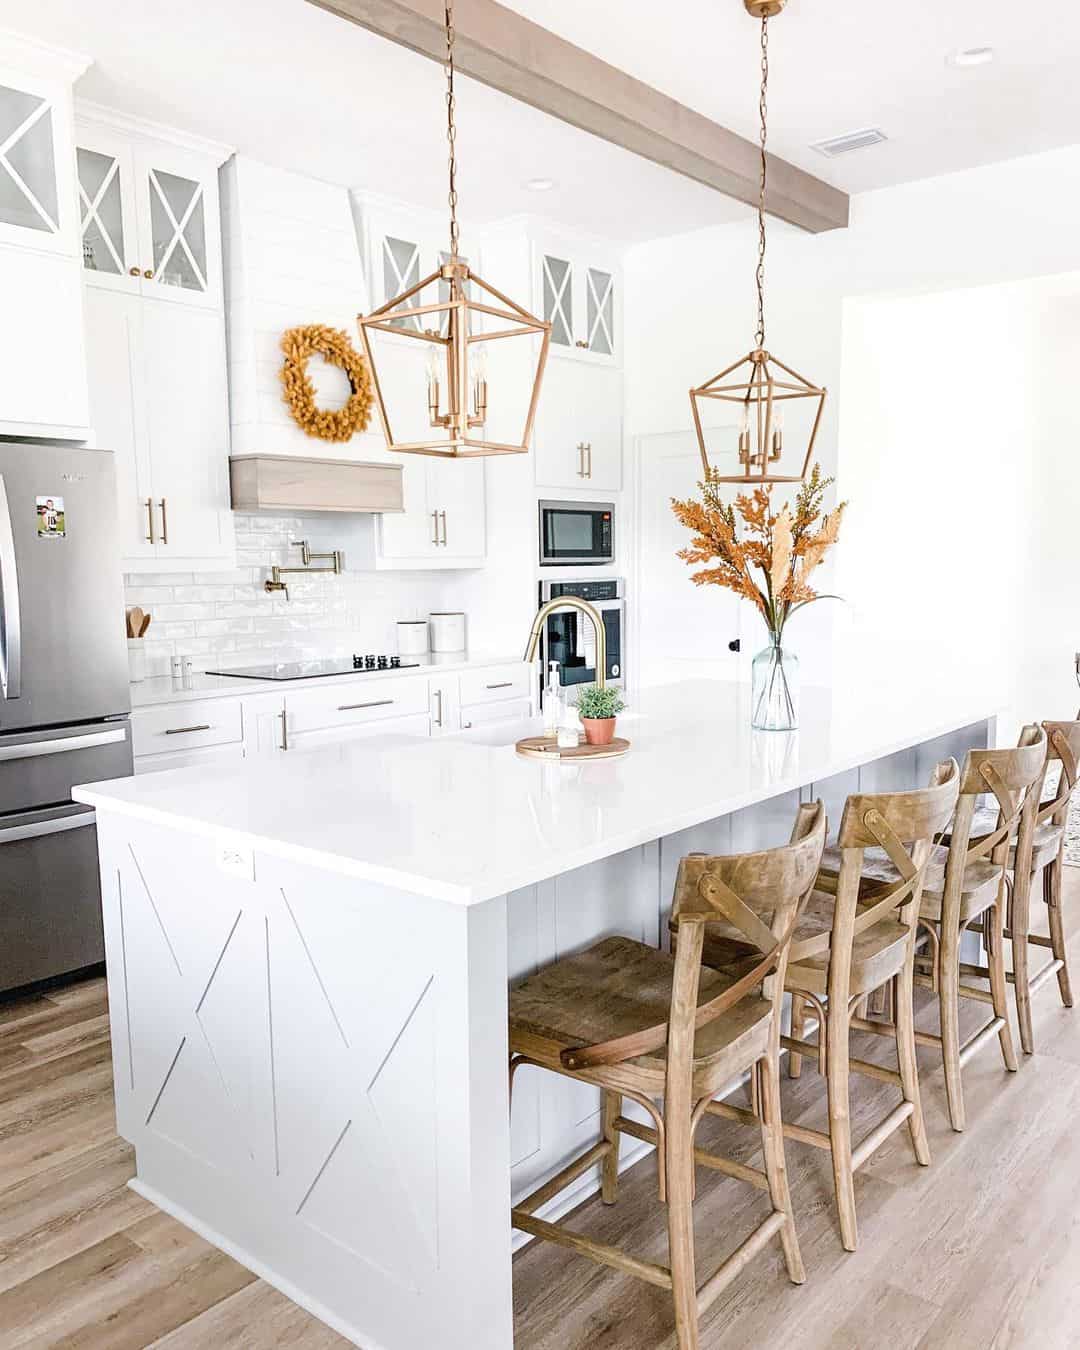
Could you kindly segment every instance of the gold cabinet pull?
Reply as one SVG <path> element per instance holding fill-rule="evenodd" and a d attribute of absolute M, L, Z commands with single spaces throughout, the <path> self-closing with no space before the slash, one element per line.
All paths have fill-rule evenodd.
<path fill-rule="evenodd" d="M 208 731 L 212 729 L 211 724 L 201 724 L 183 727 L 166 729 L 164 733 L 166 735 L 187 734 Z"/>
<path fill-rule="evenodd" d="M 584 448 L 586 456 L 586 476 L 591 480 L 593 467 L 592 456 L 592 448 L 591 443 L 585 443 Z"/>
<path fill-rule="evenodd" d="M 166 510 L 166 500 L 163 496 L 159 503 L 161 514 L 161 542 L 168 545 L 167 515 Z"/>
<path fill-rule="evenodd" d="M 577 448 L 579 457 L 579 467 L 577 474 L 580 478 L 584 478 L 588 476 L 586 469 L 585 455 L 586 449 L 586 443 L 582 442 L 577 444 Z"/>
<path fill-rule="evenodd" d="M 588 350 L 589 346 L 589 342 L 586 340 L 578 339 L 575 344 L 579 348 Z"/>
<path fill-rule="evenodd" d="M 154 275 L 153 270 L 143 270 L 143 277 L 146 279 L 153 279 Z"/>
<path fill-rule="evenodd" d="M 139 277 L 141 273 L 140 274 L 140 270 L 137 266 L 129 267 L 129 275 L 133 277 Z"/>
<path fill-rule="evenodd" d="M 155 535 L 154 526 L 153 502 L 150 497 L 145 500 L 145 508 L 147 512 L 148 524 L 148 532 L 146 539 L 152 544 L 157 543 Z"/>

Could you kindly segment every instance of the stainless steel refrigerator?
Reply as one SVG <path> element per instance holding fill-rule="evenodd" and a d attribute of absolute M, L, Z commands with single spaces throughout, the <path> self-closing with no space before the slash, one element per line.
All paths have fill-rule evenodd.
<path fill-rule="evenodd" d="M 113 462 L 111 452 L 0 441 L 0 993 L 100 962 L 104 958 L 94 811 L 70 800 L 75 783 L 125 776 L 132 772 L 129 695 Z"/>

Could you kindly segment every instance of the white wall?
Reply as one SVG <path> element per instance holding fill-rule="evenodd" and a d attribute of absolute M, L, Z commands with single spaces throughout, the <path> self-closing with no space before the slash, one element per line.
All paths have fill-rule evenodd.
<path fill-rule="evenodd" d="M 921 311 L 910 297 L 1071 272 L 1080 267 L 1080 146 L 855 197 L 850 229 L 814 237 L 771 223 L 767 273 L 768 346 L 831 391 L 817 454 L 852 504 L 832 579 L 854 603 L 846 610 L 824 605 L 807 610 L 794 633 L 808 680 L 828 680 L 836 654 L 845 660 L 865 620 L 871 637 L 884 620 L 914 628 L 918 610 L 938 610 L 979 580 L 956 577 L 967 535 L 988 517 L 1010 536 L 1012 610 L 1000 623 L 1017 623 L 1021 576 L 1054 571 L 1044 552 L 1061 526 L 1060 454 L 1047 446 L 1076 442 L 1068 399 L 1045 400 L 1046 377 L 1026 376 L 1021 387 L 1011 371 L 1037 363 L 1048 340 L 1067 370 L 1066 349 L 1075 351 L 1074 304 L 1013 294 L 929 301 Z M 750 221 L 636 246 L 626 260 L 628 423 L 632 437 L 689 427 L 688 387 L 753 345 L 755 227 Z M 1046 717 L 1075 711 L 1070 663 L 1061 668 L 1063 650 L 1080 648 L 1080 625 L 1069 601 L 1069 562 L 1058 560 L 1054 596 L 1040 578 L 1026 602 L 1053 649 L 1000 641 L 1014 703 L 1038 703 Z M 956 635 L 971 651 L 990 654 L 982 602 L 976 598 L 970 613 L 956 609 Z M 897 544 L 908 530 L 915 532 L 921 552 L 914 558 Z M 931 616 L 931 631 L 942 640 L 942 621 Z M 967 471 L 984 475 L 974 490 Z M 847 642 L 834 643 L 833 625 Z M 875 589 L 883 600 L 874 614 Z"/>

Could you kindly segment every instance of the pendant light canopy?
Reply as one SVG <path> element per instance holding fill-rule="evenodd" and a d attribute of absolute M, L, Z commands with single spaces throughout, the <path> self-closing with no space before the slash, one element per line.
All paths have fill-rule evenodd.
<path fill-rule="evenodd" d="M 391 451 L 455 458 L 490 456 L 528 451 L 550 340 L 551 324 L 539 319 L 478 276 L 461 255 L 457 215 L 455 93 L 453 0 L 445 0 L 447 137 L 449 148 L 449 250 L 439 268 L 367 316 L 358 316 L 359 329 L 387 445 Z M 373 342 L 375 332 L 403 335 L 427 343 L 426 391 L 419 387 L 403 419 L 412 430 L 419 423 L 422 429 L 411 438 L 395 438 L 392 423 L 398 420 L 400 405 L 390 409 Z M 498 441 L 486 438 L 489 415 L 488 348 L 493 341 L 527 339 L 533 380 L 522 427 L 507 399 L 499 423 L 505 439 Z M 520 398 L 511 402 L 521 408 Z"/>
<path fill-rule="evenodd" d="M 760 187 L 758 205 L 759 246 L 756 279 L 758 310 L 754 349 L 690 392 L 693 417 L 706 477 L 715 482 L 762 484 L 801 481 L 808 471 L 827 391 L 803 377 L 765 348 L 764 291 L 766 232 L 768 41 L 768 21 L 783 10 L 786 0 L 742 0 L 747 12 L 761 23 L 760 148 Z M 703 425 L 702 406 L 715 402 L 738 405 L 738 425 L 714 429 Z M 786 450 L 791 454 L 791 471 L 784 473 L 779 466 Z"/>

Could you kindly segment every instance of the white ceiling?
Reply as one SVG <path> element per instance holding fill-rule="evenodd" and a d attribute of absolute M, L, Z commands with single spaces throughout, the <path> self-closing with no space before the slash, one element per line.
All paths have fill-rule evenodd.
<path fill-rule="evenodd" d="M 23 0 L 5 7 L 6 26 L 85 53 L 95 62 L 78 87 L 87 98 L 211 137 L 267 162 L 437 208 L 445 199 L 443 76 L 438 66 L 298 0 L 115 0 L 100 6 L 81 0 Z M 1080 50 L 1080 6 L 1045 6 L 1034 23 L 1030 7 L 1007 0 L 794 0 L 773 26 L 770 144 L 778 153 L 850 191 L 865 190 L 1080 141 L 1080 87 L 1070 55 Z M 462 80 L 459 97 L 460 211 L 467 226 L 527 211 L 627 243 L 743 217 L 746 208 L 470 81 Z M 503 0 L 515 9 L 745 135 L 756 135 L 757 28 L 735 0 L 595 0 Z M 880 126 L 891 140 L 884 146 L 832 162 L 807 148 L 811 141 L 868 126 Z M 944 64 L 949 49 L 993 44 L 998 58 L 989 67 L 955 71 Z M 523 187 L 532 176 L 556 179 L 555 191 L 536 195 Z"/>
<path fill-rule="evenodd" d="M 770 23 L 770 147 L 783 157 L 852 193 L 932 176 L 1080 142 L 1080 85 L 1075 64 L 1080 51 L 1080 7 L 1062 1 L 1037 4 L 1016 0 L 790 0 L 786 10 Z M 743 135 L 756 137 L 759 25 L 746 14 L 742 0 L 671 0 L 659 7 L 651 0 L 499 0 L 511 8 Z M 867 127 L 880 127 L 890 143 L 833 162 L 808 147 L 817 141 Z M 948 68 L 945 57 L 956 49 L 992 45 L 996 54 L 993 64 L 971 69 Z"/>

